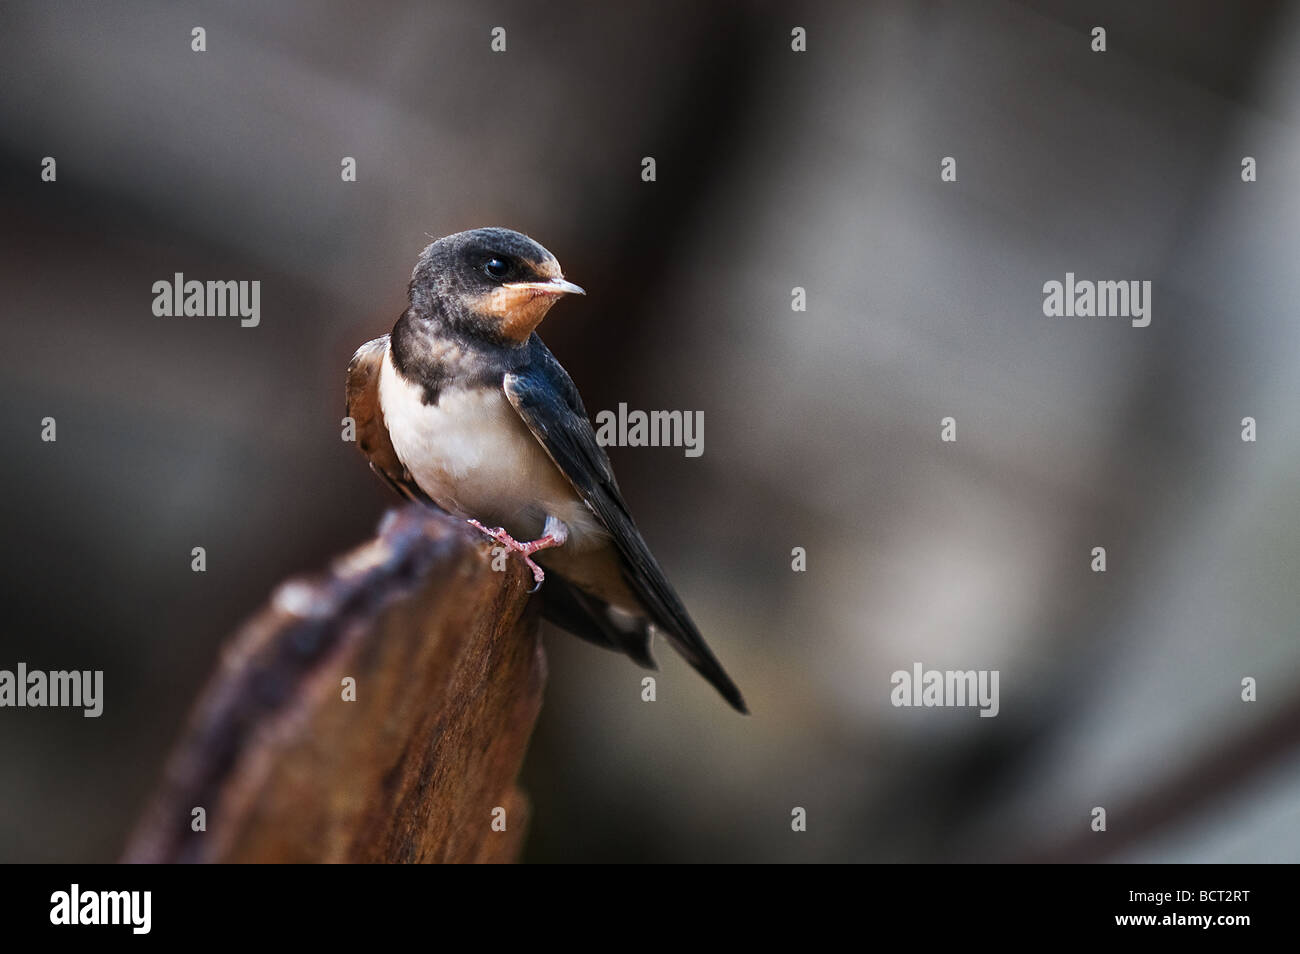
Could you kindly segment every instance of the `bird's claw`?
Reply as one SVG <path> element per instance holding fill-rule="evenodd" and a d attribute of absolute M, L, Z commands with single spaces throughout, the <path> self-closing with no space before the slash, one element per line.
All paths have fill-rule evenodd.
<path fill-rule="evenodd" d="M 536 584 L 528 591 L 535 594 L 545 580 L 545 574 L 542 568 L 532 559 L 531 554 L 548 545 L 542 541 L 536 541 L 529 543 L 522 543 L 516 540 L 502 527 L 489 528 L 477 520 L 471 518 L 467 522 L 503 546 L 506 550 L 520 553 L 533 575 Z"/>

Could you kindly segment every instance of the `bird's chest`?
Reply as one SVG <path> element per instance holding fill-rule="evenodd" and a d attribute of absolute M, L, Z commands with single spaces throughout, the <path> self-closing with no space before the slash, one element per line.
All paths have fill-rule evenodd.
<path fill-rule="evenodd" d="M 498 387 L 443 387 L 435 404 L 423 403 L 423 390 L 400 376 L 387 356 L 380 378 L 380 401 L 388 431 L 398 457 L 420 488 L 442 507 L 451 512 L 506 526 L 514 525 L 524 534 L 538 533 L 547 513 L 556 513 L 574 503 L 576 495 Z"/>

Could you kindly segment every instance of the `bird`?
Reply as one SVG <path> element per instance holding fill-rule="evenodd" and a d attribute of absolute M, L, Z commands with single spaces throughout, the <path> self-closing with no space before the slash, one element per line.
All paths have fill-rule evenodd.
<path fill-rule="evenodd" d="M 572 379 L 537 334 L 537 327 L 559 298 L 586 292 L 565 278 L 556 256 L 528 236 L 508 228 L 490 227 L 456 233 L 433 241 L 419 254 L 408 288 L 409 304 L 390 332 L 358 348 L 347 370 L 346 412 L 355 424 L 356 443 L 374 471 L 398 494 L 463 519 L 511 553 L 519 553 L 533 574 L 544 618 L 590 642 L 622 652 L 644 668 L 658 669 L 651 650 L 657 632 L 739 712 L 749 713 L 741 693 L 712 652 L 639 531 Z"/>

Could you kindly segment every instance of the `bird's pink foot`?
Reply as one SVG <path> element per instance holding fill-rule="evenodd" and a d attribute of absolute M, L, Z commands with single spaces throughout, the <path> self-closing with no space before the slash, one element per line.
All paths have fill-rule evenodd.
<path fill-rule="evenodd" d="M 535 582 L 534 593 L 545 579 L 545 574 L 541 567 L 532 559 L 532 554 L 538 551 L 562 545 L 566 542 L 568 534 L 564 524 L 552 518 L 548 518 L 542 537 L 530 542 L 522 542 L 515 540 L 503 527 L 489 528 L 477 520 L 471 518 L 467 522 L 500 544 L 508 551 L 516 552 L 521 555 L 532 572 Z"/>

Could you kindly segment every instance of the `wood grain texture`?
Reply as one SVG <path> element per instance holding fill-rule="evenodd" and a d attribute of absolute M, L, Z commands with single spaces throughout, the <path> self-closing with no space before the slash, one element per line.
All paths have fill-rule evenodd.
<path fill-rule="evenodd" d="M 492 571 L 486 546 L 461 522 L 416 504 L 388 515 L 376 539 L 335 561 L 328 574 L 289 582 L 234 636 L 169 762 L 165 777 L 128 846 L 124 860 L 136 862 L 505 862 L 517 858 L 527 822 L 527 802 L 515 783 L 541 704 L 546 669 L 535 611 L 529 604 L 530 575 L 513 559 L 504 573 Z M 192 809 L 206 808 L 207 831 L 191 831 Z M 356 679 L 356 701 L 342 700 L 342 680 Z M 505 808 L 506 831 L 491 828 L 495 808 Z"/>

